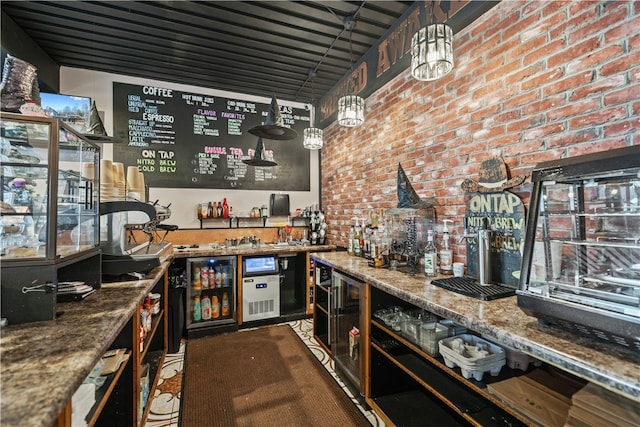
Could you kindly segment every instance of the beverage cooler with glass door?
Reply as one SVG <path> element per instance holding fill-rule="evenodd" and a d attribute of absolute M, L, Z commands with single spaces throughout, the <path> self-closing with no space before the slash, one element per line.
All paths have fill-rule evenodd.
<path fill-rule="evenodd" d="M 186 265 L 188 282 L 186 302 L 187 306 L 186 315 L 186 329 L 189 337 L 205 335 L 212 332 L 225 332 L 237 329 L 236 296 L 236 256 L 219 256 L 212 257 L 188 258 Z"/>
<path fill-rule="evenodd" d="M 364 344 L 361 340 L 361 336 L 364 336 L 364 329 L 366 320 L 364 312 L 365 304 L 364 298 L 365 288 L 364 284 L 353 278 L 332 270 L 331 305 L 331 316 L 332 330 L 330 335 L 331 347 L 334 359 L 336 372 L 354 392 L 354 396 L 360 399 L 364 396 L 364 392 L 361 381 L 364 376 L 363 354 Z"/>

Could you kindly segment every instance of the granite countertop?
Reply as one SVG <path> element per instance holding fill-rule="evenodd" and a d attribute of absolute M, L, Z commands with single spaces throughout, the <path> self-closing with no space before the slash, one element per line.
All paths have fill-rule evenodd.
<path fill-rule="evenodd" d="M 204 256 L 247 255 L 245 256 L 264 254 L 277 254 L 303 252 L 328 251 L 332 251 L 336 249 L 336 245 L 300 245 L 278 244 L 271 244 L 263 243 L 258 246 L 245 245 L 232 247 L 225 247 L 209 243 L 198 244 L 198 248 L 185 245 L 173 245 L 174 258 L 188 258 Z"/>
<path fill-rule="evenodd" d="M 145 279 L 114 283 L 103 283 L 100 289 L 82 301 L 57 304 L 58 317 L 54 320 L 28 323 L 4 327 L 0 331 L 0 375 L 2 382 L 0 393 L 0 424 L 4 427 L 14 426 L 51 427 L 79 387 L 134 313 L 139 302 L 161 278 L 170 263 L 166 262 L 148 273 Z"/>
<path fill-rule="evenodd" d="M 640 403 L 640 354 L 630 349 L 579 335 L 556 327 L 540 325 L 536 318 L 526 315 L 517 305 L 515 296 L 489 301 L 483 301 L 452 292 L 430 284 L 430 279 L 422 275 L 413 276 L 397 271 L 369 267 L 365 259 L 351 256 L 344 252 L 311 253 L 312 257 L 388 293 L 442 317 L 447 318 L 469 329 L 492 338 L 506 345 L 524 352 L 531 356 L 597 384 Z"/>

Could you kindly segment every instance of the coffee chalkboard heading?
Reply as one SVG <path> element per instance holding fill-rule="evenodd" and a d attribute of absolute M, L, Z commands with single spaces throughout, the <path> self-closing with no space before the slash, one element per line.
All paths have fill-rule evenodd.
<path fill-rule="evenodd" d="M 278 164 L 270 167 L 261 166 L 249 167 L 243 162 L 256 157 L 256 137 L 247 131 L 262 125 L 271 105 L 242 100 L 190 93 L 160 87 L 113 83 L 114 117 L 114 136 L 124 143 L 114 146 L 113 159 L 128 166 L 138 166 L 145 176 L 146 183 L 151 187 L 233 189 L 291 191 L 310 191 L 310 151 L 304 148 L 300 137 L 285 141 L 271 141 L 263 157 Z M 284 126 L 301 135 L 304 128 L 309 127 L 310 111 L 285 106 L 277 108 Z"/>

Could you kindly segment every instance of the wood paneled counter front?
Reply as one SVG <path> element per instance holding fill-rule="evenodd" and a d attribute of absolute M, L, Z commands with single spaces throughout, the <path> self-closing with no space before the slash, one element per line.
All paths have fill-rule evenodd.
<path fill-rule="evenodd" d="M 136 311 L 141 300 L 165 275 L 169 262 L 165 262 L 150 272 L 145 279 L 114 283 L 103 283 L 101 288 L 82 301 L 57 304 L 58 317 L 54 320 L 21 324 L 2 328 L 0 342 L 1 363 L 0 374 L 2 382 L 0 398 L 0 424 L 4 427 L 16 426 L 51 427 L 70 401 L 75 392 Z"/>
<path fill-rule="evenodd" d="M 624 347 L 585 337 L 554 327 L 540 325 L 535 318 L 526 315 L 516 304 L 516 297 L 509 297 L 491 301 L 483 301 L 455 293 L 430 284 L 430 279 L 422 275 L 411 276 L 401 272 L 369 267 L 365 259 L 351 256 L 344 252 L 312 253 L 312 258 L 333 268 L 351 275 L 383 291 L 444 318 L 450 319 L 472 331 L 489 336 L 504 344 L 522 351 L 542 361 L 606 388 L 639 403 L 640 401 L 640 354 Z"/>

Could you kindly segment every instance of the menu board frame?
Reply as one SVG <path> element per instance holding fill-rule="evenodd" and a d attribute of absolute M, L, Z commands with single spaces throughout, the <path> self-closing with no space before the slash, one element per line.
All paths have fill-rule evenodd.
<path fill-rule="evenodd" d="M 129 166 L 138 166 L 145 176 L 145 181 L 150 187 L 173 188 L 195 188 L 288 191 L 310 191 L 310 151 L 302 146 L 303 129 L 309 127 L 310 113 L 309 108 L 297 108 L 279 104 L 280 114 L 285 125 L 295 129 L 298 136 L 290 141 L 263 139 L 266 157 L 275 161 L 278 165 L 270 167 L 256 167 L 245 164 L 241 160 L 252 158 L 257 146 L 257 137 L 247 132 L 250 128 L 262 124 L 268 114 L 270 102 L 261 103 L 242 99 L 200 94 L 152 85 L 141 85 L 113 82 L 114 137 L 123 142 L 113 146 L 113 160 Z"/>

